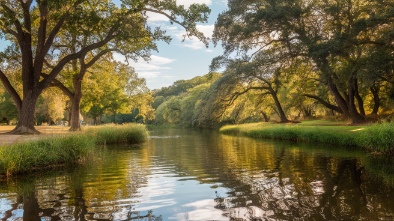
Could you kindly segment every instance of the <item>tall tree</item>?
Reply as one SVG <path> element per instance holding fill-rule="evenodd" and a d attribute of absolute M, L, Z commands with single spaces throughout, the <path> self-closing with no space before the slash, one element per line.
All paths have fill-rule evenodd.
<path fill-rule="evenodd" d="M 37 123 L 43 122 L 47 122 L 48 124 L 52 124 L 57 123 L 55 122 L 61 120 L 65 117 L 66 101 L 66 97 L 59 89 L 55 88 L 48 88 L 41 94 L 37 102 L 36 109 L 36 119 Z"/>
<path fill-rule="evenodd" d="M 133 106 L 137 106 L 133 102 L 140 102 L 134 100 L 131 92 L 126 90 L 128 88 L 143 88 L 145 83 L 142 79 L 139 78 L 132 68 L 127 66 L 128 65 L 109 60 L 103 60 L 95 64 L 87 74 L 83 90 L 84 96 L 81 103 L 82 111 L 93 118 L 95 124 L 99 124 L 102 115 L 107 114 L 130 113 Z M 136 91 L 135 93 L 140 93 Z"/>
<path fill-rule="evenodd" d="M 387 1 L 338 0 L 326 1 L 292 0 L 252 0 L 244 1 L 228 0 L 228 10 L 220 15 L 216 24 L 214 38 L 216 42 L 222 41 L 226 56 L 230 55 L 235 51 L 246 53 L 257 50 L 265 50 L 275 48 L 287 51 L 289 56 L 298 57 L 306 57 L 313 61 L 315 68 L 319 71 L 321 80 L 326 85 L 342 113 L 354 123 L 365 122 L 359 91 L 359 83 L 360 60 L 366 47 L 381 45 L 392 48 L 393 35 L 386 35 L 392 32 L 394 13 L 394 4 Z"/>
<path fill-rule="evenodd" d="M 196 29 L 196 22 L 206 22 L 209 11 L 208 6 L 195 4 L 186 9 L 182 6 L 178 6 L 175 1 L 171 0 L 160 1 L 156 0 L 124 0 L 119 7 L 112 1 L 106 1 L 92 0 L 88 1 L 74 0 L 59 0 L 55 1 L 41 0 L 8 0 L 1 1 L 0 8 L 0 35 L 10 41 L 20 54 L 19 58 L 22 65 L 22 73 L 23 91 L 21 97 L 10 81 L 7 71 L 7 57 L 3 55 L 1 61 L 5 67 L 0 70 L 0 79 L 14 101 L 18 110 L 18 124 L 12 133 L 39 133 L 34 127 L 34 113 L 35 105 L 39 95 L 54 81 L 66 64 L 77 59 L 85 59 L 87 54 L 97 55 L 101 49 L 111 46 L 122 48 L 128 51 L 128 46 L 137 44 L 134 42 L 128 42 L 128 38 L 131 32 L 142 27 L 148 32 L 151 39 L 169 39 L 161 29 L 151 30 L 146 22 L 147 12 L 156 13 L 166 16 L 172 22 L 183 26 L 186 30 L 188 35 L 194 35 L 206 43 L 204 35 Z M 59 38 L 64 36 L 92 36 L 87 43 L 78 46 L 75 51 L 66 52 L 58 47 Z M 87 29 L 83 23 L 95 28 Z M 89 62 L 85 61 L 80 63 L 85 65 Z M 122 45 L 125 41 L 128 45 Z"/>
<path fill-rule="evenodd" d="M 223 98 L 224 100 L 228 100 L 230 104 L 241 95 L 253 90 L 260 90 L 262 96 L 266 95 L 270 95 L 275 103 L 276 111 L 279 115 L 280 121 L 284 123 L 289 121 L 282 105 L 279 99 L 278 92 L 281 86 L 281 76 L 283 67 L 286 63 L 279 50 L 265 50 L 259 52 L 251 58 L 245 56 L 241 59 L 227 59 L 226 57 L 220 56 L 213 60 L 211 67 L 211 69 L 216 69 L 224 65 L 226 68 L 226 74 L 231 76 L 231 83 L 224 81 L 221 87 L 230 86 L 228 95 Z"/>

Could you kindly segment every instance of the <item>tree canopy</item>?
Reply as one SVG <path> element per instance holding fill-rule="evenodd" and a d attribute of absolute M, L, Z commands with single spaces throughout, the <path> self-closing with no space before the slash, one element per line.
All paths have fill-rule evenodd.
<path fill-rule="evenodd" d="M 83 59 L 88 56 L 93 58 L 102 53 L 115 50 L 127 57 L 150 55 L 148 53 L 136 54 L 136 49 L 142 44 L 149 44 L 145 52 L 155 48 L 154 41 L 159 40 L 170 41 L 169 37 L 159 28 L 152 29 L 147 22 L 147 12 L 160 14 L 165 16 L 172 22 L 185 28 L 187 36 L 197 36 L 201 41 L 208 43 L 203 34 L 196 29 L 196 22 L 205 22 L 210 11 L 206 5 L 193 4 L 188 8 L 177 5 L 175 1 L 169 0 L 160 1 L 156 0 L 143 1 L 125 0 L 118 4 L 113 1 L 100 1 L 60 0 L 56 1 L 40 0 L 10 0 L 0 2 L 0 36 L 12 43 L 9 47 L 1 53 L 0 79 L 15 103 L 18 111 L 18 124 L 14 131 L 16 133 L 32 133 L 37 132 L 34 128 L 34 110 L 37 99 L 44 89 L 51 85 L 64 67 L 74 60 Z M 9 66 L 14 63 L 21 65 L 22 93 L 18 93 L 15 85 L 11 83 L 12 73 L 8 72 Z M 71 42 L 73 48 L 66 46 L 67 42 Z M 85 60 L 80 64 L 86 64 Z"/>
<path fill-rule="evenodd" d="M 270 50 L 280 52 L 280 56 L 275 59 L 282 64 L 302 60 L 310 65 L 317 76 L 317 80 L 327 88 L 335 103 L 331 108 L 341 113 L 355 123 L 365 122 L 366 114 L 364 106 L 365 96 L 372 96 L 376 107 L 370 112 L 376 114 L 380 101 L 378 95 L 381 84 L 392 82 L 393 67 L 385 64 L 391 64 L 393 60 L 385 51 L 393 51 L 393 32 L 394 4 L 387 1 L 366 1 L 352 0 L 346 1 L 336 0 L 330 1 L 284 0 L 275 1 L 271 0 L 254 0 L 242 1 L 228 0 L 228 10 L 219 15 L 215 27 L 214 40 L 217 44 L 221 41 L 225 52 L 223 57 L 231 57 L 235 52 L 243 57 L 250 57 L 256 61 Z M 255 67 L 266 65 L 268 61 L 258 61 Z M 329 102 L 314 94 L 317 101 Z M 383 51 L 379 56 L 376 51 Z M 383 76 L 390 76 L 386 81 Z M 382 58 L 377 62 L 376 56 Z"/>

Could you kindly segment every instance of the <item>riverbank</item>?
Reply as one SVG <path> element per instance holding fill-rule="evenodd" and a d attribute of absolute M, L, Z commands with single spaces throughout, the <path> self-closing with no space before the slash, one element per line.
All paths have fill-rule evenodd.
<path fill-rule="evenodd" d="M 108 144 L 134 144 L 143 142 L 148 138 L 148 133 L 144 125 L 132 124 L 127 125 L 111 125 L 85 128 L 80 132 L 76 132 L 72 133 L 64 130 L 59 130 L 45 133 L 38 135 L 15 135 L 1 134 L 0 138 L 8 138 L 13 137 L 7 142 L 3 141 L 3 145 L 0 145 L 0 174 L 11 175 L 17 173 L 21 173 L 46 168 L 55 167 L 61 165 L 82 163 L 94 157 L 94 151 L 97 146 Z"/>
<path fill-rule="evenodd" d="M 375 153 L 394 155 L 394 123 L 373 124 L 365 125 L 359 125 L 353 126 L 340 123 L 321 121 L 308 121 L 297 124 L 256 123 L 239 125 L 233 125 L 225 126 L 220 129 L 220 133 L 231 135 L 239 135 L 257 138 L 287 140 L 298 142 L 318 143 L 351 147 Z"/>
<path fill-rule="evenodd" d="M 25 141 L 31 140 L 35 140 L 35 139 L 58 134 L 65 134 L 70 133 L 68 129 L 69 129 L 69 127 L 61 126 L 38 126 L 34 127 L 42 134 L 26 135 L 16 135 L 8 134 L 8 132 L 12 131 L 15 127 L 16 126 L 1 125 L 0 128 L 0 146 L 12 144 Z"/>

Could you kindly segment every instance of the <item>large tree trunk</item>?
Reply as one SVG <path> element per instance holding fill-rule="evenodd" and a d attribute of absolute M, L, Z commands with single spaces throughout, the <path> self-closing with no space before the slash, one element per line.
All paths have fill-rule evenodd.
<path fill-rule="evenodd" d="M 334 96 L 335 100 L 345 117 L 349 118 L 353 124 L 359 123 L 363 123 L 367 120 L 357 111 L 354 100 L 355 94 L 353 80 L 351 80 L 353 84 L 348 86 L 348 92 L 347 99 L 346 99 L 342 96 L 332 78 L 333 73 L 326 58 L 322 59 L 317 59 L 319 68 L 322 72 L 325 79 L 327 85 L 332 95 Z"/>
<path fill-rule="evenodd" d="M 263 111 L 261 111 L 262 116 L 263 115 L 265 122 L 269 122 L 270 119 L 268 115 Z"/>
<path fill-rule="evenodd" d="M 94 116 L 93 119 L 93 121 L 94 119 L 93 124 L 97 126 L 98 124 L 98 116 Z"/>
<path fill-rule="evenodd" d="M 73 97 L 71 97 L 71 104 L 72 102 L 70 113 L 71 111 L 70 126 L 71 124 L 70 131 L 77 131 L 81 130 L 80 125 L 80 104 L 82 96 L 82 79 L 78 76 L 80 75 L 75 75 L 73 79 L 73 83 L 74 89 Z"/>
<path fill-rule="evenodd" d="M 355 97 L 357 101 L 358 107 L 361 115 L 364 116 L 366 115 L 364 107 L 364 102 L 359 92 L 357 79 L 355 79 L 353 83 L 354 83 Z"/>
<path fill-rule="evenodd" d="M 302 95 L 316 100 L 326 107 L 327 108 L 333 111 L 335 111 L 339 113 L 342 113 L 342 110 L 337 106 L 333 105 L 321 98 L 315 95 L 305 94 Z"/>
<path fill-rule="evenodd" d="M 280 121 L 283 123 L 289 122 L 279 100 L 277 96 L 277 94 L 271 87 L 270 92 L 270 93 L 272 97 L 274 100 L 275 104 L 277 108 L 277 112 L 280 118 Z"/>
<path fill-rule="evenodd" d="M 379 90 L 380 88 L 376 86 L 374 86 L 370 88 L 371 93 L 372 92 L 374 103 L 373 109 L 371 114 L 373 115 L 377 115 L 380 107 L 380 103 Z"/>
<path fill-rule="evenodd" d="M 31 92 L 24 93 L 24 98 L 21 105 L 20 111 L 18 117 L 18 122 L 16 128 L 11 131 L 10 133 L 15 134 L 39 134 L 40 132 L 35 129 L 35 108 L 39 93 L 35 93 L 30 91 Z"/>
<path fill-rule="evenodd" d="M 356 91 L 355 87 L 358 85 L 355 82 L 358 80 L 353 75 L 349 81 L 348 90 L 348 106 L 349 112 L 351 116 L 352 123 L 363 123 L 366 121 L 364 117 L 359 113 L 355 104 Z"/>

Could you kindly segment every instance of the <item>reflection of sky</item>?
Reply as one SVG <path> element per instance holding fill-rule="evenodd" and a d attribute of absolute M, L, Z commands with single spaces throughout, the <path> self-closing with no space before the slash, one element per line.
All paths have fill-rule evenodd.
<path fill-rule="evenodd" d="M 214 208 L 215 205 L 216 207 L 216 202 L 212 199 L 204 199 L 206 200 L 202 200 L 183 205 L 181 206 L 188 211 L 184 212 L 178 213 L 171 217 L 169 217 L 169 220 L 176 220 L 180 221 L 193 220 L 229 220 L 229 218 L 223 216 L 223 212 L 220 210 Z"/>
<path fill-rule="evenodd" d="M 1 218 L 5 217 L 5 213 L 10 210 L 12 209 L 12 207 L 11 205 L 16 203 L 16 194 L 0 194 L 0 218 Z M 8 220 L 13 220 L 16 218 L 23 217 L 23 211 L 22 209 L 12 210 L 12 215 L 10 219 Z"/>
<path fill-rule="evenodd" d="M 222 188 L 211 188 L 212 184 L 201 184 L 199 181 L 191 179 L 185 179 L 185 177 L 179 177 L 175 174 L 171 173 L 164 174 L 162 170 L 162 172 L 154 173 L 148 177 L 148 184 L 145 186 L 139 189 L 139 195 L 141 196 L 135 199 L 139 202 L 133 209 L 136 211 L 146 211 L 153 210 L 155 216 L 162 215 L 163 220 L 227 220 L 229 219 L 223 216 L 223 211 L 213 208 L 217 205 L 213 200 L 219 195 L 225 195 L 226 189 Z"/>

